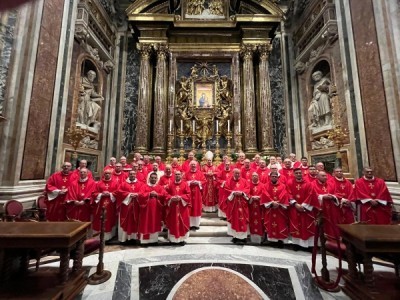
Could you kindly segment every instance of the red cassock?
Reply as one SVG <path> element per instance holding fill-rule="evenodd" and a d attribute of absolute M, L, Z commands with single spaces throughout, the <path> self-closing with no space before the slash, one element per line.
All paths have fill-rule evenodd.
<path fill-rule="evenodd" d="M 317 178 L 316 176 L 311 176 L 311 175 L 309 172 L 308 174 L 303 176 L 303 179 L 308 182 L 310 183 L 314 182 Z"/>
<path fill-rule="evenodd" d="M 267 175 L 261 178 L 260 179 L 261 182 L 267 185 L 271 183 L 271 181 L 270 174 L 272 173 L 268 173 Z M 279 173 L 278 174 L 278 179 L 280 183 L 286 185 L 287 181 L 287 178 L 283 175 Z"/>
<path fill-rule="evenodd" d="M 375 177 L 371 180 L 368 180 L 363 177 L 356 180 L 355 185 L 355 199 L 361 201 L 360 221 L 369 223 L 370 224 L 391 224 L 392 199 L 384 180 Z M 370 200 L 374 200 L 378 201 L 378 206 L 371 206 Z"/>
<path fill-rule="evenodd" d="M 287 190 L 286 185 L 278 181 L 276 184 L 269 183 L 266 187 L 261 199 L 261 204 L 265 205 L 264 223 L 265 229 L 267 233 L 269 240 L 285 240 L 288 238 L 289 232 L 288 209 L 289 205 L 290 195 Z M 276 209 L 272 205 L 272 201 L 280 203 Z"/>
<path fill-rule="evenodd" d="M 315 221 L 318 211 L 320 207 L 317 196 L 315 193 L 311 184 L 303 180 L 299 182 L 294 179 L 288 181 L 287 186 L 288 191 L 293 199 L 299 204 L 305 208 L 305 212 L 299 212 L 293 204 L 289 208 L 289 228 L 290 234 L 292 238 L 299 239 L 305 241 L 314 236 L 315 232 Z"/>
<path fill-rule="evenodd" d="M 243 162 L 239 161 L 238 160 L 234 166 L 234 168 L 236 168 L 240 170 L 244 167 L 244 160 Z"/>
<path fill-rule="evenodd" d="M 161 186 L 157 184 L 155 185 L 151 185 L 145 184 L 142 189 L 142 192 L 139 197 L 139 216 L 138 237 L 142 240 L 149 240 L 151 234 L 157 233 L 161 231 L 162 227 L 162 212 L 163 208 L 167 195 L 165 189 Z M 152 196 L 149 194 L 153 191 L 157 193 L 157 196 Z"/>
<path fill-rule="evenodd" d="M 206 211 L 208 206 L 210 210 L 211 211 L 218 203 L 218 187 L 217 180 L 218 168 L 215 166 L 211 165 L 211 166 L 206 165 L 202 167 L 202 172 L 204 173 L 206 181 L 205 180 L 203 191 L 203 204 L 206 208 L 205 209 Z"/>
<path fill-rule="evenodd" d="M 266 167 L 264 168 L 258 168 L 257 171 L 256 171 L 259 176 L 259 181 L 262 183 L 267 183 L 267 177 L 270 172 L 270 169 Z"/>
<path fill-rule="evenodd" d="M 112 176 L 112 180 L 118 183 L 118 185 L 122 184 L 128 177 L 128 174 L 123 171 L 122 171 L 119 173 L 113 172 Z"/>
<path fill-rule="evenodd" d="M 309 166 L 304 167 L 303 165 L 299 166 L 300 170 L 301 169 L 303 176 L 303 177 L 307 175 L 308 173 L 309 175 Z"/>
<path fill-rule="evenodd" d="M 191 209 L 190 216 L 193 217 L 200 217 L 202 213 L 202 190 L 204 186 L 206 180 L 204 174 L 199 170 L 195 172 L 190 171 L 186 172 L 184 178 L 188 184 L 191 191 Z M 196 181 L 200 182 L 200 186 L 194 183 Z"/>
<path fill-rule="evenodd" d="M 260 182 L 256 183 L 250 182 L 250 189 L 249 212 L 249 220 L 250 234 L 255 235 L 264 236 L 264 227 L 263 223 L 264 217 L 264 207 L 260 204 L 263 192 L 265 189 L 265 185 Z M 251 197 L 254 196 L 260 197 L 257 200 Z"/>
<path fill-rule="evenodd" d="M 335 190 L 335 195 L 341 202 L 344 198 L 346 200 L 353 201 L 354 199 L 354 189 L 352 183 L 348 180 L 344 178 L 341 180 L 335 177 L 334 176 L 331 180 L 331 184 L 335 187 L 334 192 Z M 340 224 L 349 224 L 354 223 L 355 220 L 354 215 L 353 209 L 351 205 L 347 206 L 341 205 L 341 213 Z"/>
<path fill-rule="evenodd" d="M 311 184 L 314 190 L 318 197 L 319 203 L 321 203 L 323 216 L 324 216 L 324 232 L 326 236 L 330 239 L 339 239 L 340 235 L 339 229 L 336 225 L 341 223 L 341 210 L 340 203 L 339 199 L 335 195 L 335 186 L 329 181 L 322 183 L 318 180 L 316 180 Z M 330 200 L 322 198 L 326 195 L 334 196 L 334 199 Z"/>
<path fill-rule="evenodd" d="M 161 161 L 158 165 L 158 170 L 161 171 L 165 171 L 165 169 L 166 165 L 162 162 Z"/>
<path fill-rule="evenodd" d="M 91 197 L 96 187 L 96 183 L 92 178 L 87 178 L 87 180 L 83 182 L 78 179 L 72 182 L 71 182 L 66 198 L 66 215 L 68 219 L 77 220 L 84 222 L 91 222 Z"/>
<path fill-rule="evenodd" d="M 119 186 L 118 182 L 117 182 L 112 179 L 108 180 L 102 179 L 97 184 L 92 196 L 93 218 L 93 229 L 96 231 L 100 231 L 101 227 L 101 220 L 102 208 L 105 207 L 106 212 L 105 227 L 106 239 L 112 238 L 113 234 L 113 230 L 116 224 L 117 219 L 116 200 L 116 196 Z M 108 191 L 110 195 L 104 195 L 101 193 Z"/>
<path fill-rule="evenodd" d="M 124 164 L 126 165 L 122 165 L 123 174 L 124 173 L 125 173 L 127 178 L 129 174 L 129 173 L 132 169 L 132 165 L 130 164 Z"/>
<path fill-rule="evenodd" d="M 223 187 L 225 185 L 226 181 L 230 179 L 233 175 L 231 168 L 230 170 L 223 169 L 218 175 L 217 177 L 218 187 L 218 201 L 219 209 L 225 213 L 226 213 L 226 199 L 229 195 Z"/>
<path fill-rule="evenodd" d="M 292 168 L 288 168 L 290 169 L 283 167 L 281 168 L 283 169 L 279 170 L 279 173 L 285 177 L 287 182 L 288 181 L 291 180 L 293 177 L 294 179 L 294 169 Z"/>
<path fill-rule="evenodd" d="M 175 175 L 173 174 L 169 175 L 165 175 L 161 176 L 160 180 L 159 180 L 158 184 L 163 187 L 166 188 L 175 181 Z"/>
<path fill-rule="evenodd" d="M 173 182 L 168 186 L 166 190 L 168 194 L 167 199 L 167 206 L 168 206 L 166 218 L 166 225 L 169 231 L 169 238 L 171 242 L 182 242 L 188 233 L 190 228 L 190 189 L 188 185 L 185 181 L 178 182 L 180 183 Z M 181 197 L 181 200 L 177 201 L 172 201 L 170 197 L 177 196 Z"/>
<path fill-rule="evenodd" d="M 139 213 L 139 208 L 138 199 L 144 184 L 138 180 L 132 181 L 128 179 L 119 186 L 117 194 L 117 206 L 119 213 L 119 219 L 120 229 L 128 236 L 123 238 L 122 243 L 127 239 L 135 239 L 138 231 Z M 138 194 L 138 197 L 132 198 L 132 194 Z"/>
<path fill-rule="evenodd" d="M 251 168 L 246 169 L 248 168 L 243 167 L 241 170 L 241 177 L 247 180 L 248 184 L 249 183 L 252 181 L 252 175 L 254 171 L 255 173 L 255 170 Z"/>
<path fill-rule="evenodd" d="M 259 167 L 259 163 L 253 162 L 250 163 L 250 168 L 254 170 L 255 171 L 257 171 Z"/>
<path fill-rule="evenodd" d="M 182 169 L 180 165 L 178 164 L 171 164 L 172 171 L 173 175 L 176 171 L 181 171 Z"/>
<path fill-rule="evenodd" d="M 143 170 L 138 170 L 136 173 L 136 178 L 143 183 L 146 183 L 147 176 L 147 172 L 142 169 Z"/>
<path fill-rule="evenodd" d="M 194 159 L 190 160 L 188 159 L 184 161 L 181 167 L 182 172 L 186 173 L 189 172 L 190 172 L 190 162 L 195 161 Z"/>
<path fill-rule="evenodd" d="M 115 165 L 108 165 L 104 167 L 103 172 L 103 173 L 107 170 L 111 170 L 113 172 L 115 168 Z"/>
<path fill-rule="evenodd" d="M 153 170 L 153 167 L 151 163 L 150 162 L 146 164 L 143 164 L 143 170 L 146 174 L 147 177 L 147 174 Z"/>
<path fill-rule="evenodd" d="M 224 186 L 224 188 L 228 195 L 228 197 L 226 200 L 226 212 L 227 220 L 229 223 L 228 230 L 228 234 L 241 239 L 246 238 L 248 230 L 249 218 L 249 211 L 248 204 L 250 189 L 247 180 L 240 178 L 236 181 L 233 177 L 228 180 Z M 241 192 L 244 194 L 240 196 L 234 195 L 234 192 Z M 232 229 L 231 233 L 229 229 Z M 240 236 L 236 236 L 237 233 Z"/>
<path fill-rule="evenodd" d="M 66 218 L 66 213 L 64 204 L 66 198 L 66 194 L 61 195 L 59 193 L 62 189 L 69 188 L 71 180 L 71 172 L 67 176 L 61 172 L 56 172 L 49 177 L 46 184 L 45 191 L 47 193 L 46 206 L 47 207 L 46 216 L 49 221 L 64 221 Z"/>

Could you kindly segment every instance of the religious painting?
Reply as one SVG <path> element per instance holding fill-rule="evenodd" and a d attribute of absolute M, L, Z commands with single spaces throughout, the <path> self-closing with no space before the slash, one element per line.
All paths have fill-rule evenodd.
<path fill-rule="evenodd" d="M 93 172 L 96 173 L 98 172 L 98 163 L 99 157 L 96 155 L 89 154 L 81 152 L 77 152 L 77 158 L 73 158 L 74 152 L 71 150 L 66 149 L 65 152 L 65 156 L 64 161 L 76 162 L 73 165 L 73 169 L 75 169 L 79 167 L 79 163 L 82 159 L 87 161 L 87 168 Z"/>
<path fill-rule="evenodd" d="M 184 18 L 187 19 L 212 20 L 223 20 L 227 19 L 228 13 L 228 1 L 222 0 L 185 0 L 184 14 Z"/>
<path fill-rule="evenodd" d="M 214 104 L 214 88 L 215 84 L 213 83 L 195 83 L 194 90 L 194 106 L 201 108 L 212 108 Z"/>

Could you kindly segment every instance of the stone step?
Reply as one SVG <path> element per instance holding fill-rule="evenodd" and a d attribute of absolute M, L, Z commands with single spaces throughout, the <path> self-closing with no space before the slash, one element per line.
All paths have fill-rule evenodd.
<path fill-rule="evenodd" d="M 225 237 L 195 237 L 191 236 L 186 240 L 187 244 L 232 244 L 231 239 L 232 241 L 232 237 L 227 236 Z"/>
<path fill-rule="evenodd" d="M 227 227 L 225 226 L 200 226 L 200 229 L 195 231 L 191 230 L 190 233 L 190 237 L 227 237 Z"/>
<path fill-rule="evenodd" d="M 218 218 L 218 212 L 204 212 L 203 210 L 202 215 L 202 217 L 214 218 Z"/>
<path fill-rule="evenodd" d="M 203 226 L 227 226 L 227 222 L 218 218 L 210 217 L 203 217 L 202 216 L 200 225 Z"/>

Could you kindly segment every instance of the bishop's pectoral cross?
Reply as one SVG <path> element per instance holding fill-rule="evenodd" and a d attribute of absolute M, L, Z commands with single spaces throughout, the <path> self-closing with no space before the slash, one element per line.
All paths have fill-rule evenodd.
<path fill-rule="evenodd" d="M 192 174 L 192 179 L 195 179 L 195 174 Z"/>
<path fill-rule="evenodd" d="M 288 176 L 292 176 L 292 172 L 290 170 L 288 173 Z"/>
<path fill-rule="evenodd" d="M 108 191 L 109 186 L 108 182 L 107 184 L 106 182 L 105 186 Z"/>
<path fill-rule="evenodd" d="M 254 187 L 253 190 L 255 193 L 257 191 L 257 187 Z"/>
<path fill-rule="evenodd" d="M 85 188 L 85 184 L 83 182 L 81 185 L 81 189 L 83 190 Z"/>

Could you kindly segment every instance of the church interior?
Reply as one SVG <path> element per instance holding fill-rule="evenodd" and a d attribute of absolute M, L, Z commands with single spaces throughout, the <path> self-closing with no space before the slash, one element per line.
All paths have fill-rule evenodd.
<path fill-rule="evenodd" d="M 10 0 L 1 0 L 0 8 L 0 298 L 25 299 L 250 299 L 400 299 L 400 48 L 400 2 L 395 0 Z M 199 215 L 190 216 L 190 231 L 178 240 L 180 248 L 170 243 L 169 232 L 161 231 L 154 244 L 121 242 L 119 231 L 109 240 L 107 228 L 111 213 L 103 207 L 98 208 L 95 228 L 88 222 L 64 222 L 60 229 L 45 215 L 49 208 L 42 208 L 40 200 L 50 201 L 56 198 L 48 189 L 49 179 L 68 163 L 78 182 L 84 168 L 98 184 L 106 175 L 111 158 L 122 164 L 128 183 L 132 166 L 147 157 L 151 163 L 159 157 L 158 166 L 178 162 L 180 175 L 190 172 L 182 169 L 191 152 L 200 169 L 206 167 L 209 153 L 215 170 L 227 161 L 236 166 L 245 165 L 241 155 L 257 165 L 262 160 L 269 164 L 272 158 L 282 158 L 282 168 L 289 158 L 291 174 L 278 177 L 294 176 L 304 158 L 306 167 L 322 165 L 322 173 L 329 177 L 339 169 L 345 179 L 355 186 L 357 180 L 376 177 L 382 184 L 382 193 L 371 192 L 371 197 L 354 197 L 354 216 L 361 225 L 340 225 L 340 237 L 331 241 L 327 233 L 315 231 L 311 243 L 303 248 L 294 247 L 290 236 L 283 243 L 256 242 L 234 230 L 233 212 L 221 217 L 217 211 L 204 209 Z M 368 199 L 389 210 L 387 225 L 364 224 L 360 216 Z M 60 247 L 46 246 L 28 248 L 27 239 L 34 238 L 36 224 L 40 231 L 36 236 L 60 241 Z M 99 232 L 97 250 L 84 257 L 84 241 L 93 230 Z M 48 288 L 38 276 L 59 268 L 61 281 Z M 315 214 L 312 223 L 320 231 L 328 221 L 321 204 L 320 214 Z M 13 278 L 13 260 L 19 260 L 27 269 Z M 74 240 L 62 233 L 71 227 L 82 234 Z M 22 209 L 14 215 L 6 211 L 10 203 Z M 372 225 L 359 240 L 357 229 Z M 97 196 L 88 196 L 84 200 L 98 205 Z M 37 285 L 23 281 L 22 277 L 35 278 Z M 234 192 L 223 200 L 229 205 L 230 197 L 242 197 Z M 288 196 L 287 210 L 297 202 Z M 13 291 L 7 283 L 20 281 Z M 378 234 L 369 240 L 366 235 L 373 232 Z M 318 201 L 326 199 L 319 192 Z M 119 218 L 114 225 L 121 229 Z"/>

